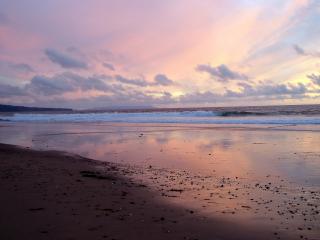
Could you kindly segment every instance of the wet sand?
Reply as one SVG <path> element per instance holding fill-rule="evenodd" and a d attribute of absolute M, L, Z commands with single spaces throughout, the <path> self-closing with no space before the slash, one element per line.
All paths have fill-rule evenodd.
<path fill-rule="evenodd" d="M 239 225 L 203 218 L 190 210 L 162 204 L 158 199 L 159 195 L 148 188 L 144 185 L 125 178 L 125 172 L 113 164 L 103 163 L 64 153 L 51 151 L 42 152 L 1 144 L 0 146 L 1 182 L 0 187 L 2 195 L 1 200 L 0 235 L 1 239 L 213 239 L 222 237 L 226 239 L 256 239 L 261 232 L 266 232 L 267 236 L 272 234 L 266 230 L 246 229 Z M 100 167 L 98 172 L 96 167 Z"/>
<path fill-rule="evenodd" d="M 0 142 L 24 146 L 0 145 L 0 189 L 1 193 L 0 204 L 0 239 L 170 239 L 320 239 L 320 169 L 319 128 L 315 126 L 226 126 L 180 125 L 79 123 L 5 123 L 0 128 Z"/>
<path fill-rule="evenodd" d="M 0 190 L 1 194 L 0 203 L 0 239 L 315 239 L 319 239 L 319 233 L 314 229 L 302 229 L 297 231 L 276 231 L 273 225 L 250 222 L 229 219 L 213 215 L 209 216 L 204 214 L 196 208 L 185 208 L 176 204 L 168 202 L 166 198 L 175 199 L 182 198 L 186 192 L 205 188 L 198 184 L 209 176 L 192 176 L 187 173 L 162 169 L 155 169 L 151 166 L 145 169 L 107 162 L 103 163 L 67 153 L 54 151 L 37 151 L 10 145 L 0 144 Z M 214 189 L 207 189 L 206 193 L 237 184 L 229 179 L 223 179 L 219 186 L 213 185 Z M 153 178 L 153 184 L 158 184 L 158 190 L 135 177 L 135 175 Z M 191 182 L 179 183 L 180 187 L 176 186 L 177 179 L 186 178 Z M 173 184 L 164 182 L 155 176 L 161 176 Z M 319 193 L 313 193 L 313 197 L 319 201 Z M 247 210 L 253 206 L 242 205 L 243 209 Z M 312 233 L 309 238 L 304 233 L 308 231 Z M 216 181 L 220 183 L 221 179 L 211 179 L 210 182 Z M 189 188 L 191 184 L 199 187 Z M 319 208 L 313 205 L 313 209 Z"/>

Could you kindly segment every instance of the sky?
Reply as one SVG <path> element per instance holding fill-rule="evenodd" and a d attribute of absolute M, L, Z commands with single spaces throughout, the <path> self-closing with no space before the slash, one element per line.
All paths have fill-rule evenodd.
<path fill-rule="evenodd" d="M 4 0 L 0 0 L 0 103 L 33 106 L 85 108 L 100 108 L 132 106 L 180 107 L 291 104 L 320 104 L 320 0 L 133 0 Z"/>

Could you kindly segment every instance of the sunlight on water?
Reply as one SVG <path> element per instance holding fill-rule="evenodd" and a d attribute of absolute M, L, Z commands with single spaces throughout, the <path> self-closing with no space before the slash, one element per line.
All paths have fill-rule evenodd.
<path fill-rule="evenodd" d="M 297 234 L 301 233 L 302 229 L 305 234 L 311 237 L 317 233 L 318 209 L 320 178 L 320 129 L 316 125 L 304 126 L 246 125 L 231 125 L 131 124 L 65 123 L 7 123 L 0 128 L 0 142 L 21 145 L 43 150 L 53 150 L 66 151 L 102 161 L 115 162 L 124 175 L 151 187 L 167 202 L 193 210 L 204 216 L 218 216 L 234 221 L 238 219 L 254 224 L 259 222 L 273 226 L 276 232 L 290 231 Z"/>
<path fill-rule="evenodd" d="M 257 129 L 253 126 L 246 128 L 240 126 L 234 127 L 231 131 L 230 127 L 216 127 L 218 128 L 184 125 L 162 125 L 154 126 L 150 124 L 138 124 L 127 125 L 121 124 L 115 125 L 86 123 L 82 124 L 59 123 L 51 124 L 30 124 L 21 125 L 17 124 L 11 124 L 6 128 L 0 128 L 1 133 L 0 141 L 4 142 L 29 146 L 39 149 L 54 149 L 68 151 L 95 159 L 122 163 L 146 165 L 153 165 L 161 167 L 206 171 L 214 170 L 223 174 L 244 176 L 248 173 L 264 176 L 271 173 L 285 176 L 291 180 L 300 182 L 304 184 L 313 183 L 320 184 L 320 165 L 319 161 L 320 151 L 319 146 L 320 138 L 319 129 L 314 126 L 310 128 L 276 127 L 271 128 L 266 126 Z"/>

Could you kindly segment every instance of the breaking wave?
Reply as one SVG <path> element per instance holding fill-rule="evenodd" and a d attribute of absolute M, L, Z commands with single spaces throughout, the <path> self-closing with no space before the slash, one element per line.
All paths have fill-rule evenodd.
<path fill-rule="evenodd" d="M 57 113 L 43 114 L 29 113 L 31 114 L 23 113 L 19 113 L 9 116 L 1 116 L 1 121 L 24 122 L 107 122 L 130 123 L 184 123 L 207 124 L 294 124 L 298 125 L 305 124 L 320 124 L 320 115 L 308 115 L 294 114 L 285 115 L 246 111 L 177 111 L 171 112 L 162 111 L 158 112 L 113 112 L 91 113 Z"/>

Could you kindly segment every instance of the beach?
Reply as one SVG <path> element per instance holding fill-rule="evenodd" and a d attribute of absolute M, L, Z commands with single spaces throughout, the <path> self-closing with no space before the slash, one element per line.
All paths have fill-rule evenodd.
<path fill-rule="evenodd" d="M 70 0 L 26 1 L 0 0 L 0 240 L 288 240 L 320 240 L 320 30 L 320 0 L 304 0 L 260 1 L 238 0 L 138 1 L 126 0 L 116 1 L 100 0 L 84 1 Z"/>
<path fill-rule="evenodd" d="M 242 226 L 209 219 L 205 219 L 188 209 L 178 208 L 167 206 L 158 200 L 159 196 L 144 185 L 133 182 L 123 177 L 124 173 L 115 166 L 101 163 L 80 157 L 52 151 L 42 152 L 1 144 L 1 190 L 2 194 L 1 201 L 1 239 L 218 239 L 222 236 L 231 239 L 245 239 L 252 238 L 268 239 L 272 236 L 271 232 L 254 228 L 246 229 Z M 265 238 L 260 237 L 261 232 L 266 232 Z M 99 172 L 94 168 L 101 167 Z"/>
<path fill-rule="evenodd" d="M 134 1 L 130 0 L 112 1 L 95 0 L 87 1 L 34 1 L 0 0 L 0 240 L 217 240 L 320 240 L 320 19 L 320 0 L 299 0 L 257 1 L 242 0 Z"/>
<path fill-rule="evenodd" d="M 44 124 L 2 124 L 1 130 L 2 141 L 10 144 L 1 144 L 1 181 L 0 188 L 2 193 L 0 225 L 1 239 L 261 239 L 319 239 L 320 234 L 319 217 L 319 203 L 320 195 L 318 177 L 318 169 L 319 149 L 311 146 L 318 142 L 319 133 L 306 127 L 297 129 L 289 126 L 272 131 L 265 127 L 242 128 L 238 127 L 217 128 L 204 126 L 116 124 Z M 277 146 L 277 138 L 282 141 L 282 150 L 291 146 L 290 156 L 303 160 L 305 167 L 298 172 L 286 160 L 288 152 L 280 152 Z M 253 157 L 255 151 L 260 153 L 259 159 L 263 158 L 271 167 L 256 168 L 252 159 L 248 162 L 248 154 Z M 268 159 L 268 154 L 271 160 L 276 155 L 282 159 L 289 169 L 281 174 L 274 170 L 280 167 Z M 299 148 L 293 140 L 298 136 L 304 139 L 297 139 L 298 144 L 307 146 L 311 149 Z M 241 139 L 242 134 L 250 145 L 247 150 Z M 204 141 L 204 136 L 211 141 L 211 145 Z M 260 141 L 248 138 L 255 135 Z M 269 152 L 267 146 L 273 149 L 274 153 Z M 10 145 L 15 143 L 23 147 Z M 301 176 L 308 171 L 308 176 Z"/>

